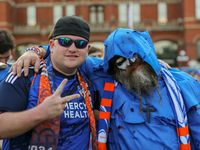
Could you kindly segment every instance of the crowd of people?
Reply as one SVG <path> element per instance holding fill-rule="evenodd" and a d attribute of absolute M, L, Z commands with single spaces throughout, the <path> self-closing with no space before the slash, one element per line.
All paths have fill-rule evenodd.
<path fill-rule="evenodd" d="M 76 16 L 67 16 L 59 19 L 51 33 L 49 39 L 49 45 L 27 48 L 26 52 L 12 65 L 8 74 L 0 83 L 0 139 L 3 139 L 3 150 L 34 149 L 60 149 L 72 150 L 77 149 L 84 150 L 88 149 L 97 150 L 127 150 L 131 149 L 146 150 L 159 150 L 163 149 L 172 150 L 193 150 L 200 149 L 200 132 L 198 129 L 200 126 L 200 94 L 197 89 L 200 89 L 200 82 L 185 72 L 169 67 L 165 62 L 158 60 L 155 51 L 154 46 L 148 31 L 144 32 L 120 28 L 112 32 L 107 38 L 104 43 L 104 54 L 102 52 L 91 57 L 88 57 L 93 47 L 89 44 L 90 36 L 90 27 L 86 21 Z M 104 55 L 103 60 L 100 54 Z"/>

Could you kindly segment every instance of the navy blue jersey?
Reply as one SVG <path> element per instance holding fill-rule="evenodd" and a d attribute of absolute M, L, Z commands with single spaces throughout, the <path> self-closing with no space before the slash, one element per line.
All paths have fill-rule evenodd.
<path fill-rule="evenodd" d="M 10 68 L 10 66 L 8 66 L 8 67 L 2 70 L 0 70 L 0 81 L 0 83 L 2 79 L 3 81 L 3 78 L 7 75 Z"/>
<path fill-rule="evenodd" d="M 61 121 L 58 145 L 58 149 L 68 150 L 83 149 L 83 150 L 88 149 L 89 145 L 90 127 L 88 114 L 84 98 L 81 96 L 80 98 L 72 100 L 71 102 L 66 103 L 66 108 L 64 112 L 60 117 Z M 10 112 L 20 111 L 24 110 L 29 109 L 37 105 L 38 94 L 39 90 L 39 81 L 40 73 L 37 74 L 34 82 L 33 86 L 30 87 L 34 76 L 34 72 L 33 67 L 29 67 L 29 73 L 28 77 L 24 77 L 22 71 L 22 77 L 18 78 L 10 74 L 4 79 L 0 85 L 0 111 L 5 112 L 9 111 Z M 81 91 L 78 80 L 76 75 L 70 76 L 66 76 L 55 70 L 53 70 L 54 74 L 54 80 L 56 88 L 57 88 L 64 78 L 68 78 L 68 81 L 63 90 L 61 94 L 61 97 L 74 94 L 80 93 Z M 18 137 L 4 140 L 3 146 L 3 150 L 14 149 L 14 150 L 23 149 L 27 149 L 27 145 L 25 143 L 29 142 L 31 131 Z M 87 79 L 82 73 L 84 80 L 89 84 L 88 89 L 93 102 L 94 96 L 94 91 L 91 84 Z"/>

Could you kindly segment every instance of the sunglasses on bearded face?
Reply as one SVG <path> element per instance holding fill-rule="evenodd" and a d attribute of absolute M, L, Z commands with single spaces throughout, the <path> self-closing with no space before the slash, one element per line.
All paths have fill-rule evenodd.
<path fill-rule="evenodd" d="M 73 42 L 75 44 L 76 48 L 81 49 L 85 48 L 87 46 L 88 42 L 89 41 L 83 40 L 74 40 L 64 37 L 58 37 L 60 38 L 55 38 L 52 40 L 58 40 L 59 45 L 65 47 L 70 47 L 72 44 Z"/>
<path fill-rule="evenodd" d="M 133 64 L 139 56 L 136 54 L 135 55 L 134 53 L 133 58 L 129 59 L 123 57 L 119 57 L 116 61 L 116 64 L 119 69 L 125 70 L 127 67 L 128 66 Z"/>

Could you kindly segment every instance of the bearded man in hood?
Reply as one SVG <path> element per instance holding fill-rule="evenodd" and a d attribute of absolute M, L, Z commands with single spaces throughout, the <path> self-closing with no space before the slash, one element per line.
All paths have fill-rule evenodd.
<path fill-rule="evenodd" d="M 135 149 L 144 150 L 148 149 L 157 150 L 165 149 L 169 150 L 186 149 L 199 149 L 199 138 L 200 132 L 196 130 L 200 126 L 199 115 L 199 104 L 200 100 L 198 92 L 200 86 L 199 82 L 187 74 L 172 68 L 169 72 L 157 59 L 153 44 L 148 32 L 142 32 L 125 29 L 118 29 L 110 34 L 105 43 L 105 54 L 103 67 L 105 72 L 112 76 L 114 80 L 110 79 L 107 83 L 114 84 L 114 88 L 104 88 L 104 93 L 102 97 L 107 100 L 102 99 L 100 108 L 99 141 L 99 146 L 105 147 L 106 140 L 108 135 L 107 147 L 112 150 Z M 112 105 L 108 106 L 108 99 L 112 100 Z M 107 94 L 108 91 L 112 91 L 112 97 Z"/>

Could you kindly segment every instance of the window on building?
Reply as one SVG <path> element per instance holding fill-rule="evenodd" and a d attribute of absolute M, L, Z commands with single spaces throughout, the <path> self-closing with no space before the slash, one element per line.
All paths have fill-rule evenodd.
<path fill-rule="evenodd" d="M 166 23 L 167 21 L 167 4 L 163 2 L 159 2 L 161 3 L 158 3 L 158 22 L 161 23 Z"/>
<path fill-rule="evenodd" d="M 70 16 L 75 15 L 75 6 L 73 5 L 67 5 L 66 8 L 66 16 Z"/>
<path fill-rule="evenodd" d="M 35 26 L 36 24 L 36 7 L 34 6 L 28 6 L 27 9 L 27 25 L 31 26 Z"/>
<path fill-rule="evenodd" d="M 97 23 L 102 24 L 104 21 L 104 7 L 102 6 L 91 6 L 90 9 L 90 23 L 92 24 L 96 24 Z"/>
<path fill-rule="evenodd" d="M 195 0 L 195 7 L 196 19 L 200 19 L 200 0 Z"/>
<path fill-rule="evenodd" d="M 141 4 L 137 3 L 130 2 L 129 4 L 128 19 L 128 25 L 130 29 L 133 29 L 134 28 L 134 24 L 137 23 L 139 23 L 141 19 L 140 10 L 140 5 Z"/>
<path fill-rule="evenodd" d="M 118 6 L 118 13 L 119 19 L 119 23 L 127 23 L 127 15 L 128 17 L 127 12 L 127 4 L 123 3 L 120 3 Z"/>
<path fill-rule="evenodd" d="M 156 51 L 157 58 L 162 60 L 168 63 L 170 66 L 175 67 L 177 66 L 177 60 L 176 62 L 177 58 L 178 49 L 178 45 L 177 43 L 166 40 L 162 40 L 160 41 L 154 42 L 154 46 Z"/>
<path fill-rule="evenodd" d="M 97 11 L 98 15 L 98 23 L 100 23 L 100 24 L 104 22 L 104 10 L 103 6 L 99 6 L 97 7 L 98 13 Z"/>
<path fill-rule="evenodd" d="M 53 8 L 53 17 L 54 25 L 58 20 L 59 19 L 62 17 L 62 6 L 58 5 L 55 5 Z"/>
<path fill-rule="evenodd" d="M 197 42 L 197 51 L 198 57 L 198 61 L 200 61 L 200 38 Z"/>
<path fill-rule="evenodd" d="M 96 10 L 95 6 L 91 6 L 90 9 L 90 23 L 95 24 L 96 22 Z"/>
<path fill-rule="evenodd" d="M 141 21 L 141 17 L 140 4 L 138 3 L 133 3 L 133 23 L 139 23 Z"/>

